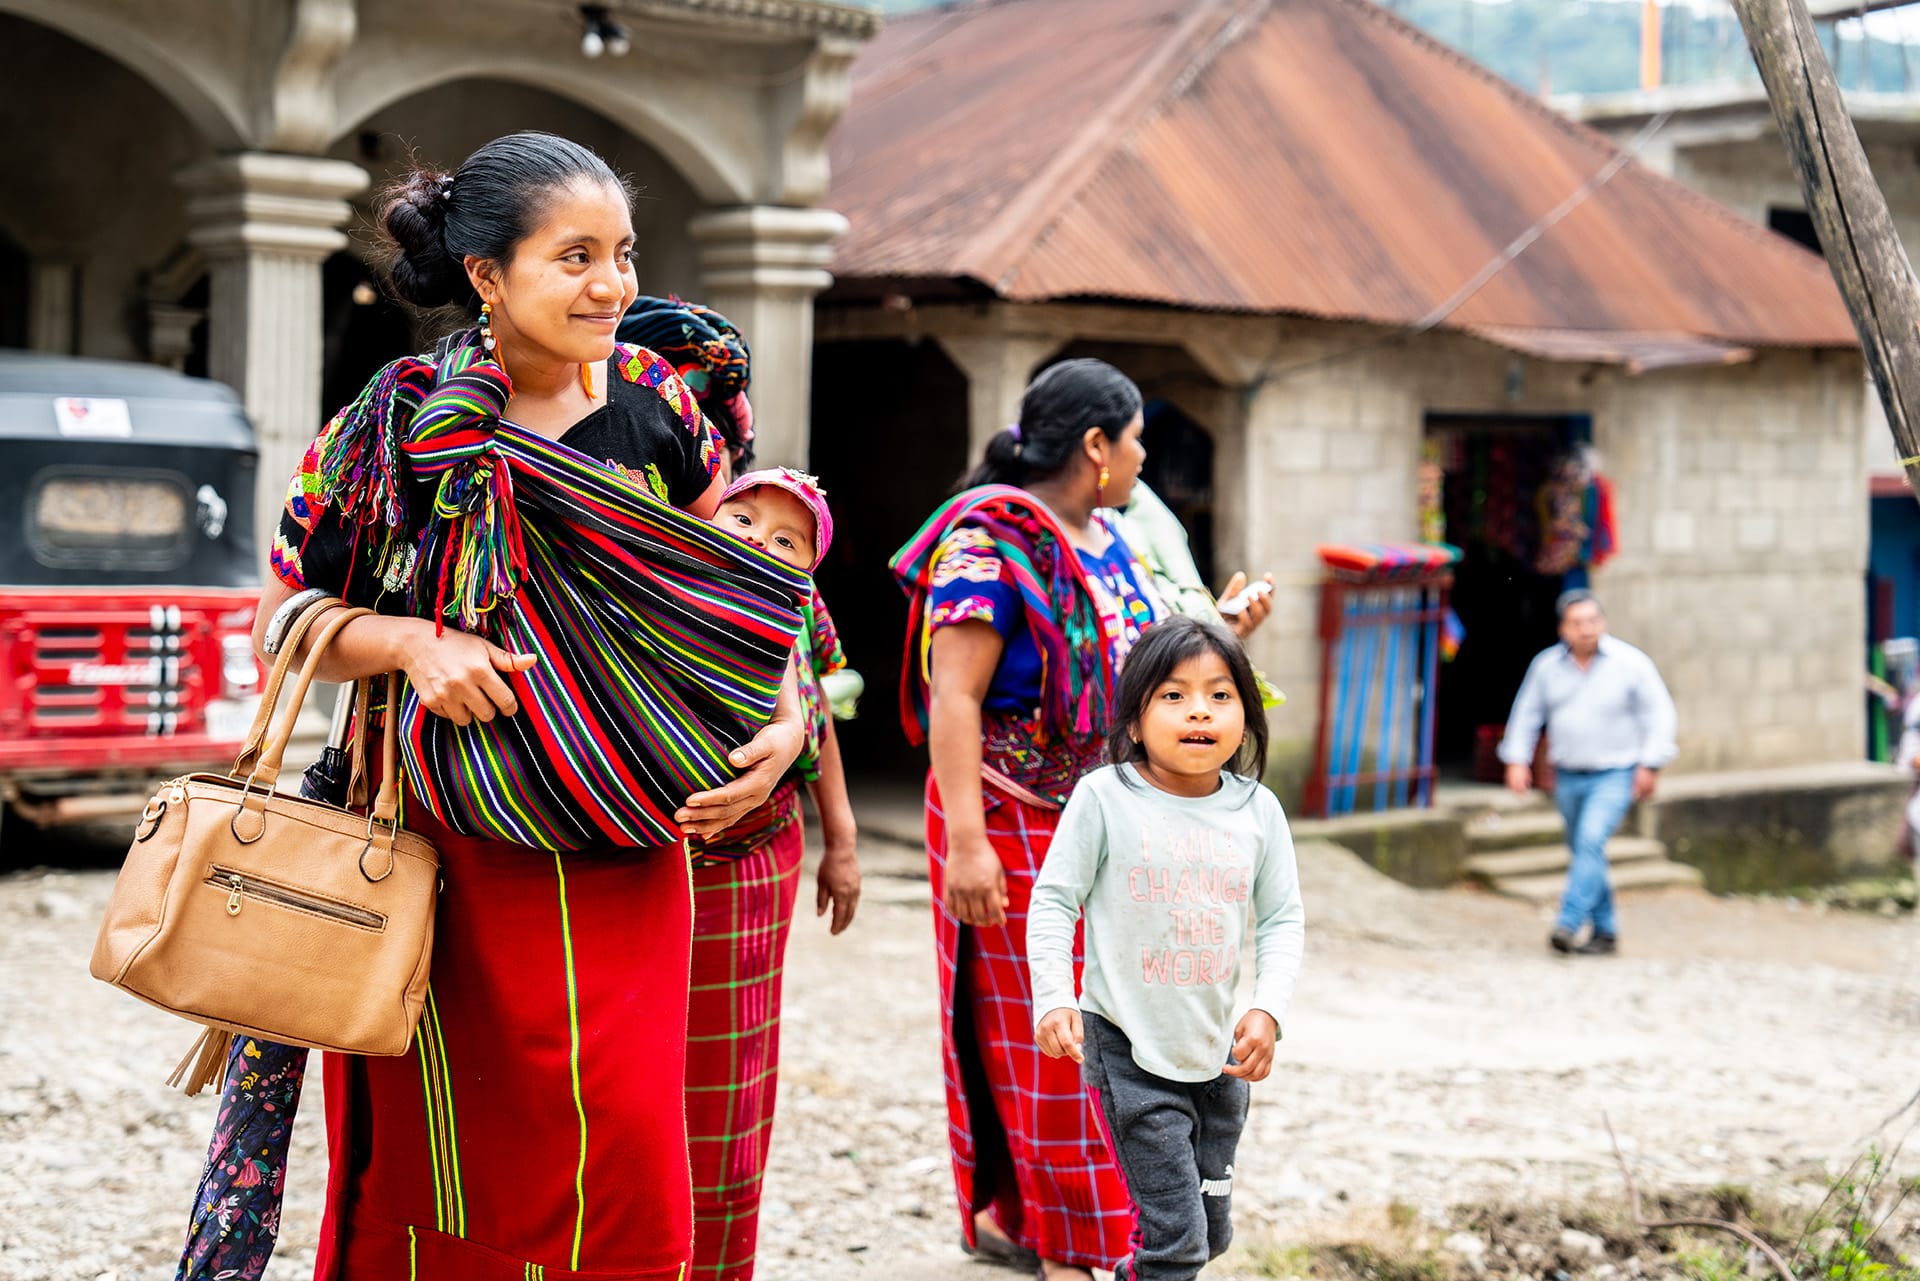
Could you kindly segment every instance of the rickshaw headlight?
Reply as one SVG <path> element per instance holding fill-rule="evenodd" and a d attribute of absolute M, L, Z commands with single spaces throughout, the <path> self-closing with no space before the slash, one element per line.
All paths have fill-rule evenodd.
<path fill-rule="evenodd" d="M 250 635 L 236 634 L 222 637 L 222 697 L 235 698 L 256 692 L 259 685 L 259 668 L 253 652 Z"/>

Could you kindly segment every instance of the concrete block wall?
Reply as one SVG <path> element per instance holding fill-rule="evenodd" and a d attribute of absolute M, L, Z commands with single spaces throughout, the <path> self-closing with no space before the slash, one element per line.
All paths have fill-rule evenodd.
<path fill-rule="evenodd" d="M 1429 414 L 1591 417 L 1604 468 L 1616 486 L 1620 552 L 1595 578 L 1617 634 L 1653 654 L 1680 705 L 1680 771 L 1714 770 L 1858 760 L 1864 742 L 1863 660 L 1868 506 L 1862 363 L 1857 353 L 1762 352 L 1746 364 L 1629 375 L 1618 367 L 1540 362 L 1459 333 L 1435 332 L 1407 341 L 1368 326 L 1248 317 L 1229 319 L 1063 307 L 1008 310 L 1067 344 L 1088 339 L 1204 350 L 1213 362 L 1211 380 L 1133 354 L 1126 362 L 1160 394 L 1172 395 L 1215 435 L 1216 557 L 1219 569 L 1275 573 L 1275 612 L 1249 645 L 1255 660 L 1290 698 L 1272 717 L 1271 781 L 1292 795 L 1308 770 L 1319 717 L 1319 543 L 1418 538 L 1418 466 Z M 956 311 L 927 323 L 961 325 L 978 318 Z"/>
<path fill-rule="evenodd" d="M 1417 467 L 1428 413 L 1591 414 L 1604 468 L 1616 484 L 1622 553 L 1595 578 L 1617 634 L 1650 651 L 1666 674 L 1680 709 L 1681 769 L 1701 770 L 1852 759 L 1865 734 L 1861 689 L 1867 513 L 1859 357 L 1845 354 L 1767 353 L 1747 365 L 1628 376 L 1615 369 L 1534 362 L 1460 335 L 1436 334 L 1353 358 L 1310 365 L 1317 355 L 1357 346 L 1357 339 L 1334 332 L 1304 335 L 1274 362 L 1285 373 L 1262 384 L 1250 400 L 1245 445 L 1245 560 L 1277 574 L 1276 614 L 1253 642 L 1254 655 L 1290 698 L 1274 719 L 1275 778 L 1284 785 L 1306 774 L 1319 712 L 1318 542 L 1418 537 Z"/>
<path fill-rule="evenodd" d="M 1840 353 L 1765 353 L 1748 365 L 1613 379 L 1595 409 L 1595 439 L 1618 492 L 1621 554 L 1596 576 L 1615 631 L 1645 648 L 1658 660 L 1681 710 L 1681 767 L 1695 770 L 1783 765 L 1857 758 L 1862 753 L 1867 509 L 1859 357 Z"/>

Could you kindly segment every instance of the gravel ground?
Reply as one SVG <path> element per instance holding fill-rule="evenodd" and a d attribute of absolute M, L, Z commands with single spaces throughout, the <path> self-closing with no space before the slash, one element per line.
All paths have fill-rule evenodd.
<path fill-rule="evenodd" d="M 1417 892 L 1375 875 L 1342 849 L 1312 844 L 1300 852 L 1310 915 L 1309 960 L 1274 1074 L 1259 1087 L 1238 1170 L 1235 1217 L 1247 1242 L 1305 1240 L 1405 1205 L 1436 1226 L 1465 1203 L 1573 1204 L 1621 1196 L 1602 1118 L 1609 1115 L 1645 1186 L 1681 1190 L 1731 1182 L 1802 1200 L 1918 1087 L 1920 924 L 1685 893 L 1625 901 L 1625 954 L 1610 960 L 1569 961 L 1548 955 L 1539 911 L 1470 891 Z M 88 979 L 84 967 L 112 873 L 99 870 L 27 870 L 0 879 L 0 1279 L 169 1277 L 212 1120 L 213 1098 L 186 1100 L 160 1081 L 193 1036 L 186 1025 Z M 869 890 L 854 930 L 837 940 L 809 917 L 798 923 L 790 952 L 781 1103 L 763 1221 L 761 1277 L 818 1281 L 860 1274 L 915 1281 L 994 1277 L 959 1257 L 944 1134 L 925 882 L 918 853 L 876 841 L 865 848 Z M 325 1162 L 315 1072 L 297 1132 L 283 1243 L 269 1277 L 309 1276 Z M 8 861 L 113 862 L 116 843 L 25 848 L 14 828 Z M 1209 1277 L 1262 1276 L 1244 1254 L 1215 1266 Z"/>

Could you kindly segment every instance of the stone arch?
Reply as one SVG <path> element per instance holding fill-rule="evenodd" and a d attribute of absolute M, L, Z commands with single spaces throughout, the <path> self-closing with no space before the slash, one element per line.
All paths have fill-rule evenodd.
<path fill-rule="evenodd" d="M 563 75 L 564 64 L 531 61 L 520 63 L 492 58 L 442 58 L 426 76 L 369 78 L 358 68 L 345 68 L 337 93 L 340 138 L 365 129 L 368 122 L 399 104 L 463 83 L 513 84 L 570 103 L 614 125 L 664 158 L 708 205 L 751 204 L 755 195 L 748 168 L 721 154 L 702 133 L 662 109 L 661 102 L 606 76 L 590 83 L 585 72 Z"/>
<path fill-rule="evenodd" d="M 373 188 L 361 198 L 356 250 L 364 253 L 375 241 L 371 217 L 381 183 L 405 171 L 415 155 L 424 162 L 451 167 L 487 140 L 519 129 L 538 128 L 566 136 L 595 149 L 635 182 L 636 270 L 643 293 L 698 295 L 701 283 L 696 248 L 686 225 L 705 205 L 689 177 L 653 145 L 597 109 L 582 104 L 578 98 L 523 83 L 456 78 L 398 99 L 361 119 L 357 130 L 337 141 L 330 155 L 362 165 L 374 176 Z"/>
<path fill-rule="evenodd" d="M 12 15 L 58 33 L 118 63 L 148 83 L 192 124 L 209 146 L 219 150 L 239 149 L 249 144 L 244 112 L 238 102 L 226 101 L 208 76 L 199 75 L 192 63 L 162 45 L 125 15 L 111 14 L 65 0 L 0 0 L 0 15 Z"/>
<path fill-rule="evenodd" d="M 57 128 L 10 129 L 0 141 L 0 166 L 19 180 L 0 185 L 0 226 L 28 258 L 29 295 L 49 300 L 68 315 L 35 340 L 49 349 L 112 359 L 140 359 L 152 355 L 150 317 L 141 311 L 154 275 L 179 256 L 188 230 L 184 196 L 173 180 L 181 167 L 207 154 L 209 140 L 163 89 L 117 58 L 51 24 L 11 12 L 0 12 L 0 80 L 20 102 L 63 102 Z"/>

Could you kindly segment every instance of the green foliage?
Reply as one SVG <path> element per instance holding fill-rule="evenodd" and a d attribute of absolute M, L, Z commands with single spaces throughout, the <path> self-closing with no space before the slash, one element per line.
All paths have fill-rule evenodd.
<path fill-rule="evenodd" d="M 1335 1276 L 1345 1275 L 1359 1281 L 1448 1281 L 1448 1268 L 1432 1251 L 1403 1252 L 1362 1243 L 1342 1243 L 1327 1248 L 1325 1252 L 1328 1262 L 1337 1266 L 1329 1269 Z"/>
<path fill-rule="evenodd" d="M 1497 4 L 1474 0 L 1380 0 L 1387 7 L 1528 90 L 1591 94 L 1633 89 L 1639 85 L 1641 4 L 1616 0 L 1506 0 Z M 1705 10 L 1670 3 L 1664 10 L 1662 29 L 1663 80 L 1670 84 L 1757 81 L 1741 28 L 1730 7 Z M 1920 57 L 1891 41 L 1835 38 L 1836 25 L 1824 24 L 1823 41 L 1844 88 L 1896 92 L 1920 82 Z"/>
<path fill-rule="evenodd" d="M 1675 1260 L 1687 1281 L 1751 1281 L 1744 1258 L 1716 1244 L 1693 1242 L 1675 1251 Z"/>
<path fill-rule="evenodd" d="M 1916 1180 L 1893 1178 L 1890 1158 L 1873 1149 L 1853 1163 L 1831 1186 L 1827 1196 L 1804 1230 L 1790 1262 L 1804 1278 L 1823 1278 L 1827 1281 L 1920 1281 L 1920 1267 L 1896 1253 L 1881 1237 L 1881 1230 L 1916 1189 Z"/>

